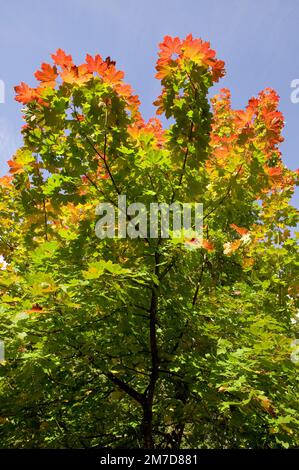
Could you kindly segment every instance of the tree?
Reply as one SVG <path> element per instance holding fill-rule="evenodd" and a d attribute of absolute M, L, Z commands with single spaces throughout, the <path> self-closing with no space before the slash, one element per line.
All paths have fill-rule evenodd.
<path fill-rule="evenodd" d="M 39 86 L 33 88 L 22 82 L 16 89 L 16 100 L 24 105 L 23 145 L 9 162 L 9 174 L 1 178 L 1 245 L 1 339 L 5 341 L 6 361 L 0 365 L 1 427 L 1 447 L 128 447 L 161 448 L 298 447 L 298 371 L 292 345 L 299 327 L 296 318 L 298 306 L 298 257 L 294 231 L 299 213 L 289 204 L 299 175 L 284 166 L 278 146 L 282 142 L 283 116 L 278 110 L 278 95 L 268 88 L 247 103 L 245 110 L 232 110 L 228 89 L 208 101 L 209 88 L 224 75 L 224 66 L 208 43 L 189 35 L 183 40 L 166 36 L 160 46 L 156 70 L 163 89 L 156 102 L 158 114 L 171 120 L 166 130 L 157 116 L 145 123 L 139 109 L 139 101 L 111 59 L 87 55 L 85 63 L 77 66 L 62 49 L 52 55 L 54 65 L 44 64 L 35 74 Z M 138 201 L 149 207 L 151 203 L 204 203 L 204 238 L 155 238 L 96 238 L 96 208 L 100 201 L 118 204 L 118 196 L 126 194 L 128 204 Z M 128 215 L 127 224 L 135 223 Z"/>

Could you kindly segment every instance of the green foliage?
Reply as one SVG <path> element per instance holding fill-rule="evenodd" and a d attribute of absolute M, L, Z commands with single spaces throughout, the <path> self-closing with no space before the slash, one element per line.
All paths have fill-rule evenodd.
<path fill-rule="evenodd" d="M 157 119 L 145 123 L 140 114 L 137 101 L 110 60 L 87 56 L 86 64 L 76 67 L 61 50 L 53 57 L 56 65 L 46 76 L 37 72 L 42 88 L 33 89 L 22 83 L 17 99 L 25 105 L 24 145 L 10 162 L 10 175 L 0 179 L 0 248 L 6 264 L 0 264 L 0 314 L 1 340 L 5 341 L 6 359 L 0 366 L 0 443 L 3 448 L 155 447 L 160 448 L 260 448 L 299 447 L 298 364 L 291 360 L 292 342 L 298 333 L 298 247 L 290 229 L 298 223 L 298 213 L 289 203 L 297 176 L 281 163 L 278 149 L 282 126 L 275 93 L 268 90 L 249 102 L 245 111 L 232 111 L 227 90 L 213 101 L 212 109 L 207 97 L 210 86 L 223 74 L 223 65 L 205 43 L 188 36 L 185 40 L 166 38 L 161 45 L 157 70 L 163 89 L 157 101 L 158 111 L 174 120 L 166 131 Z M 200 202 L 204 203 L 204 241 L 136 238 L 98 240 L 95 234 L 96 207 L 99 202 L 117 203 L 119 194 L 126 194 L 128 204 L 138 201 L 143 203 Z"/>

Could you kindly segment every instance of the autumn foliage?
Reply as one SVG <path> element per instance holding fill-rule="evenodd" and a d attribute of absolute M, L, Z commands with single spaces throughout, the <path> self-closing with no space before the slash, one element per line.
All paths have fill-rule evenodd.
<path fill-rule="evenodd" d="M 75 65 L 71 56 L 60 49 L 34 74 L 38 85 L 16 85 L 16 100 L 24 106 L 23 145 L 8 163 L 9 173 L 1 178 L 0 277 L 0 323 L 8 360 L 0 365 L 1 439 L 3 447 L 155 447 L 159 448 L 298 447 L 298 372 L 293 346 L 298 330 L 298 255 L 295 230 L 299 213 L 290 203 L 299 175 L 284 165 L 280 150 L 284 120 L 279 108 L 279 97 L 273 89 L 266 89 L 250 100 L 244 110 L 232 110 L 230 90 L 224 89 L 210 100 L 209 89 L 225 75 L 224 62 L 218 59 L 209 43 L 189 35 L 184 39 L 166 36 L 160 45 L 155 75 L 161 82 L 161 93 L 154 102 L 158 114 L 146 123 L 140 111 L 140 101 L 112 59 L 87 55 L 83 64 Z M 95 236 L 96 208 L 100 201 L 116 203 L 120 194 L 126 194 L 128 202 L 159 203 L 201 202 L 204 207 L 204 238 L 176 238 L 99 239 Z"/>

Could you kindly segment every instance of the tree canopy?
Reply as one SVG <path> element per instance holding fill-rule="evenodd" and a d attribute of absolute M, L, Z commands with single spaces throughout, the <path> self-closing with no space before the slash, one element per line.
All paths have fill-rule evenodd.
<path fill-rule="evenodd" d="M 157 115 L 146 123 L 139 110 L 140 102 L 110 57 L 87 55 L 84 64 L 74 65 L 72 57 L 60 49 L 52 56 L 53 64 L 44 63 L 35 75 L 39 85 L 32 87 L 22 82 L 16 89 L 16 100 L 24 105 L 23 145 L 9 162 L 9 174 L 0 179 L 0 291 L 0 339 L 5 342 L 5 362 L 0 363 L 0 447 L 31 448 L 123 447 L 128 448 L 283 448 L 299 446 L 298 364 L 294 358 L 294 341 L 298 332 L 298 249 L 295 229 L 299 212 L 289 204 L 299 175 L 285 167 L 279 150 L 284 122 L 276 92 L 267 88 L 250 100 L 244 110 L 232 110 L 229 90 L 224 89 L 210 100 L 210 87 L 225 75 L 224 64 L 207 43 L 190 35 L 183 39 L 166 36 L 160 45 L 156 76 L 161 82 L 161 95 L 156 99 Z M 135 238 L 96 238 L 96 208 L 100 201 L 117 205 L 118 196 L 125 194 L 129 203 L 203 203 L 203 238 Z"/>

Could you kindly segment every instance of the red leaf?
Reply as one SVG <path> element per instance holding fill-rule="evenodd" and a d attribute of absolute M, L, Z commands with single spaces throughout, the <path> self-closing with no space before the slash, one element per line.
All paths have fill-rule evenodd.
<path fill-rule="evenodd" d="M 53 68 L 50 64 L 44 63 L 41 66 L 41 71 L 39 71 L 35 72 L 35 76 L 37 80 L 39 80 L 42 84 L 42 86 L 47 86 L 53 88 L 55 87 L 56 83 L 56 79 L 58 75 L 57 70 L 55 66 Z"/>
<path fill-rule="evenodd" d="M 19 86 L 15 86 L 14 89 L 16 93 L 16 95 L 15 100 L 24 104 L 30 103 L 30 102 L 34 101 L 38 97 L 37 93 L 35 89 L 30 87 L 26 84 L 26 83 L 22 82 Z"/>
<path fill-rule="evenodd" d="M 207 240 L 203 240 L 202 242 L 202 246 L 205 250 L 209 251 L 213 251 L 214 249 L 214 245 L 211 241 Z"/>
<path fill-rule="evenodd" d="M 7 162 L 10 168 L 9 172 L 13 175 L 16 174 L 24 172 L 23 165 L 13 160 L 8 160 L 8 162 Z"/>
<path fill-rule="evenodd" d="M 272 168 L 268 168 L 267 171 L 269 175 L 269 176 L 274 177 L 280 177 L 282 174 L 282 168 L 280 167 L 270 167 Z"/>
<path fill-rule="evenodd" d="M 86 63 L 88 67 L 88 71 L 91 73 L 97 72 L 97 73 L 101 74 L 105 71 L 107 67 L 107 63 L 105 63 L 100 55 L 98 54 L 93 58 L 91 55 L 87 54 L 86 57 Z"/>
<path fill-rule="evenodd" d="M 124 77 L 124 72 L 117 70 L 114 65 L 112 65 L 104 72 L 103 77 L 104 81 L 112 85 L 115 84 L 119 84 Z"/>
<path fill-rule="evenodd" d="M 248 233 L 248 229 L 240 227 L 238 227 L 238 226 L 234 224 L 230 224 L 230 227 L 234 229 L 236 232 L 242 236 L 247 234 Z"/>
<path fill-rule="evenodd" d="M 180 54 L 181 50 L 181 41 L 179 37 L 177 37 L 165 36 L 163 42 L 162 41 L 159 45 L 160 49 L 159 55 L 161 59 L 167 59 L 167 60 L 172 58 L 173 54 Z"/>
<path fill-rule="evenodd" d="M 56 54 L 52 54 L 51 56 L 53 59 L 55 64 L 64 68 L 70 67 L 74 65 L 73 63 L 72 56 L 70 55 L 66 55 L 66 54 L 63 50 L 59 48 L 56 52 Z"/>

